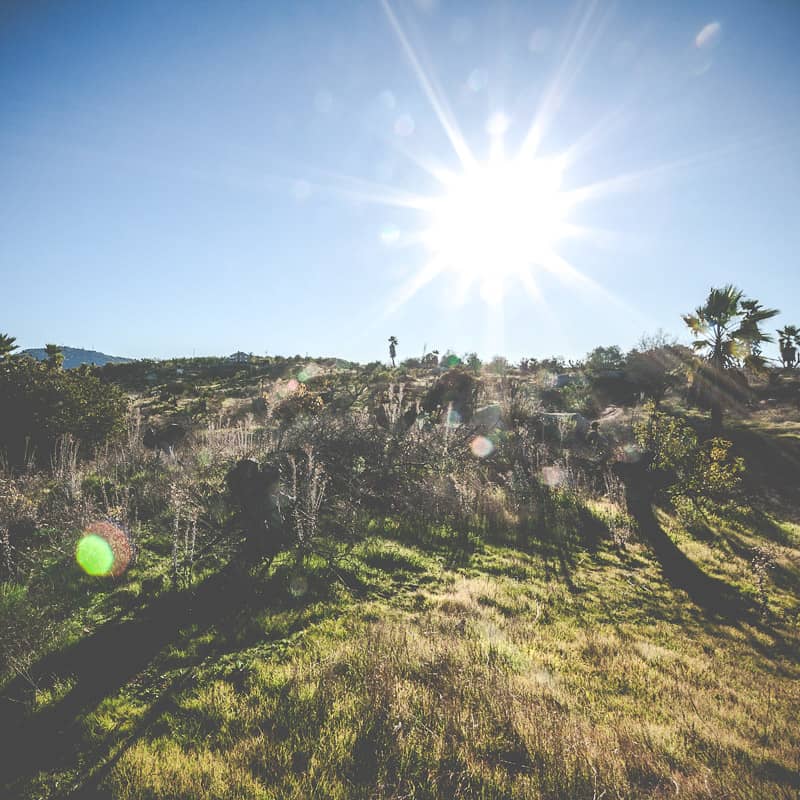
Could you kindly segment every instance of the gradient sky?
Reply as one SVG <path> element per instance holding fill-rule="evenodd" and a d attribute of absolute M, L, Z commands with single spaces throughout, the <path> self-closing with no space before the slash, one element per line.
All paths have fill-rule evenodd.
<path fill-rule="evenodd" d="M 686 340 L 679 315 L 699 305 L 710 286 L 732 282 L 783 314 L 773 324 L 800 323 L 800 55 L 800 4 L 791 0 L 584 3 L 429 0 L 410 2 L 318 2 L 178 2 L 42 2 L 0 3 L 0 328 L 28 348 L 52 341 L 130 357 L 254 353 L 332 355 L 364 361 L 386 357 L 386 338 L 396 334 L 401 358 L 435 348 L 510 356 L 581 355 L 598 344 L 632 347 L 642 334 L 661 328 Z M 544 273 L 535 275 L 543 300 L 536 304 L 519 285 L 507 285 L 502 311 L 486 304 L 476 289 L 457 303 L 454 274 L 441 275 L 396 309 L 393 301 L 426 262 L 427 252 L 413 237 L 425 223 L 424 212 L 375 202 L 389 192 L 431 196 L 438 184 L 419 162 L 459 170 L 458 160 L 391 20 L 393 13 L 430 84 L 446 102 L 478 160 L 488 154 L 487 121 L 505 115 L 507 150 L 520 145 L 549 95 L 541 155 L 559 155 L 579 141 L 585 146 L 564 177 L 565 189 L 628 176 L 577 209 L 570 221 L 602 233 L 559 245 L 559 254 L 604 291 L 589 290 Z"/>

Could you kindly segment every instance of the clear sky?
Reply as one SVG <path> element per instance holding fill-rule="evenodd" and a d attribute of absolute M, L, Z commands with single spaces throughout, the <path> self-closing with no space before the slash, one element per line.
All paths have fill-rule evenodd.
<path fill-rule="evenodd" d="M 680 315 L 698 306 L 710 286 L 731 282 L 783 313 L 772 327 L 800 321 L 800 3 L 789 0 L 562 2 L 445 0 L 166 2 L 7 1 L 0 4 L 0 327 L 26 348 L 53 342 L 139 358 L 246 352 L 338 356 L 365 361 L 386 357 L 386 337 L 398 336 L 400 358 L 435 348 L 510 356 L 580 355 L 598 344 L 629 346 L 659 327 L 685 338 Z M 485 161 L 503 147 L 511 202 L 504 200 Z M 558 163 L 554 187 L 540 190 L 536 165 Z M 458 183 L 467 163 L 492 184 Z M 508 265 L 532 254 L 536 262 L 522 270 Z"/>

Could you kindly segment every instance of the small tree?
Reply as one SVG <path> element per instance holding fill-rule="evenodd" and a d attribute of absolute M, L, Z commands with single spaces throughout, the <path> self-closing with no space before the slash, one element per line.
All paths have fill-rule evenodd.
<path fill-rule="evenodd" d="M 102 382 L 94 375 L 83 375 L 73 370 L 52 369 L 49 365 L 33 359 L 16 358 L 4 360 L 0 375 L 0 451 L 12 466 L 23 465 L 27 453 L 36 452 L 45 463 L 59 438 L 67 434 L 79 440 L 85 452 L 109 438 L 122 433 L 128 402 L 122 391 L 112 384 Z"/>
<path fill-rule="evenodd" d="M 739 495 L 745 468 L 744 460 L 732 453 L 732 443 L 719 437 L 700 442 L 696 434 L 686 422 L 679 418 L 660 412 L 653 407 L 633 425 L 638 445 L 651 455 L 649 470 L 660 473 L 662 488 L 685 524 L 690 528 L 706 517 L 709 511 L 734 500 Z"/>
<path fill-rule="evenodd" d="M 472 352 L 464 355 L 462 360 L 465 365 L 471 370 L 476 373 L 480 371 L 482 363 L 476 352 Z"/>
<path fill-rule="evenodd" d="M 644 349 L 634 349 L 626 356 L 625 377 L 635 388 L 653 401 L 657 410 L 669 390 L 685 383 L 687 367 L 691 359 L 691 354 L 686 348 L 673 344 Z"/>
<path fill-rule="evenodd" d="M 389 337 L 389 353 L 392 365 L 392 367 L 395 367 L 396 349 L 398 342 L 397 338 L 393 335 Z"/>
<path fill-rule="evenodd" d="M 597 374 L 608 371 L 615 371 L 622 370 L 625 364 L 625 358 L 619 346 L 613 345 L 608 347 L 600 346 L 588 353 L 584 361 L 584 369 L 591 374 Z"/>
<path fill-rule="evenodd" d="M 64 357 L 63 351 L 61 347 L 55 344 L 46 344 L 45 351 L 47 358 L 47 362 L 48 366 L 54 369 L 60 369 L 63 367 Z"/>
<path fill-rule="evenodd" d="M 779 337 L 779 347 L 780 355 L 783 367 L 789 369 L 797 367 L 800 363 L 798 359 L 798 347 L 800 347 L 800 329 L 794 325 L 786 325 L 785 327 L 776 331 Z"/>
<path fill-rule="evenodd" d="M 438 349 L 437 349 L 427 353 L 423 356 L 422 362 L 425 367 L 435 367 L 439 365 L 439 353 Z"/>
<path fill-rule="evenodd" d="M 758 369 L 763 368 L 764 359 L 760 351 L 760 345 L 773 339 L 760 330 L 760 324 L 778 314 L 778 310 L 763 308 L 758 301 L 745 299 L 741 289 L 729 284 L 721 288 L 712 288 L 703 305 L 698 307 L 693 314 L 684 314 L 683 319 L 694 335 L 693 348 L 703 359 L 703 367 L 695 372 L 695 381 L 701 380 L 706 385 L 710 398 L 712 424 L 717 429 L 721 428 L 724 407 L 731 385 L 732 373 L 743 366 Z"/>
<path fill-rule="evenodd" d="M 16 338 L 5 334 L 0 334 L 0 359 L 5 358 L 12 354 L 14 350 L 18 349 L 18 345 L 15 344 Z"/>

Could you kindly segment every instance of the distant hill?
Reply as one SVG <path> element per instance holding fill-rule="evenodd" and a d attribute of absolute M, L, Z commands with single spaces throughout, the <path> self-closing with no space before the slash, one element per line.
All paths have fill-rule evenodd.
<path fill-rule="evenodd" d="M 79 348 L 65 347 L 62 347 L 64 355 L 64 368 L 68 369 L 75 368 L 83 364 L 93 364 L 100 366 L 109 363 L 127 363 L 135 360 L 127 358 L 108 355 L 101 352 Z M 22 353 L 27 354 L 39 360 L 46 360 L 47 356 L 44 348 L 31 348 L 22 351 Z"/>

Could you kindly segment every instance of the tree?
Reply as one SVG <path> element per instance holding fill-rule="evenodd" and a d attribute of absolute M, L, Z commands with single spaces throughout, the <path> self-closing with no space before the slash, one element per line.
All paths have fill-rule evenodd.
<path fill-rule="evenodd" d="M 5 334 L 0 334 L 0 360 L 12 354 L 14 350 L 18 349 L 18 345 L 15 344 L 16 338 Z"/>
<path fill-rule="evenodd" d="M 690 361 L 690 355 L 687 349 L 676 344 L 671 344 L 643 349 L 634 349 L 626 356 L 625 377 L 637 390 L 653 400 L 656 410 L 669 390 L 685 383 L 686 366 Z"/>
<path fill-rule="evenodd" d="M 786 325 L 783 329 L 778 329 L 780 355 L 783 367 L 789 369 L 797 367 L 800 363 L 798 359 L 798 347 L 800 347 L 800 328 L 794 325 Z"/>
<path fill-rule="evenodd" d="M 47 363 L 50 368 L 57 369 L 61 369 L 64 361 L 64 355 L 61 347 L 55 344 L 46 344 L 45 349 L 47 359 Z"/>
<path fill-rule="evenodd" d="M 393 335 L 388 338 L 389 346 L 389 353 L 392 364 L 392 367 L 395 367 L 396 349 L 398 342 L 397 338 Z"/>
<path fill-rule="evenodd" d="M 53 369 L 47 364 L 34 359 L 14 358 L 2 360 L 0 371 L 0 453 L 12 467 L 23 465 L 27 456 L 34 452 L 42 463 L 47 462 L 59 437 L 69 434 L 80 441 L 84 454 L 100 443 L 121 433 L 129 403 L 123 392 L 114 385 L 102 382 L 94 375 L 83 375 L 74 370 Z"/>
<path fill-rule="evenodd" d="M 772 337 L 762 332 L 759 328 L 760 323 L 778 314 L 777 310 L 764 308 L 759 301 L 750 299 L 742 299 L 741 306 L 745 313 L 741 326 L 747 353 L 743 360 L 744 365 L 756 371 L 763 370 L 766 365 L 766 360 L 763 356 L 761 347 L 762 343 L 773 341 Z"/>
<path fill-rule="evenodd" d="M 625 364 L 625 358 L 619 346 L 614 345 L 607 347 L 600 346 L 588 353 L 584 361 L 584 368 L 588 373 L 596 375 L 605 372 L 615 372 L 623 369 Z"/>
<path fill-rule="evenodd" d="M 481 367 L 482 363 L 476 352 L 472 352 L 464 355 L 462 361 L 468 368 L 474 372 L 479 372 Z"/>
<path fill-rule="evenodd" d="M 439 364 L 439 353 L 438 348 L 434 350 L 425 354 L 422 359 L 423 366 L 428 367 L 437 367 Z"/>
<path fill-rule="evenodd" d="M 735 384 L 742 381 L 736 374 L 741 367 L 763 368 L 764 359 L 760 351 L 761 344 L 773 340 L 760 329 L 760 324 L 778 314 L 778 310 L 763 308 L 758 301 L 746 299 L 741 289 L 729 284 L 723 287 L 711 289 L 703 305 L 696 308 L 694 313 L 683 315 L 684 321 L 695 336 L 692 345 L 696 353 L 700 354 L 704 364 L 695 373 L 696 388 L 709 395 L 712 424 L 716 429 L 721 428 L 724 404 L 735 392 Z"/>

